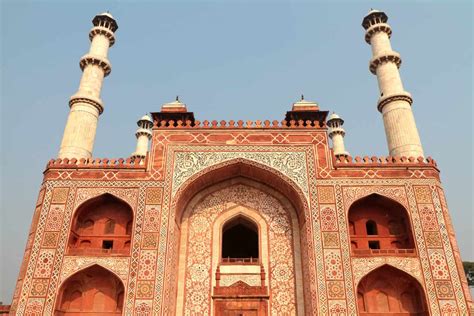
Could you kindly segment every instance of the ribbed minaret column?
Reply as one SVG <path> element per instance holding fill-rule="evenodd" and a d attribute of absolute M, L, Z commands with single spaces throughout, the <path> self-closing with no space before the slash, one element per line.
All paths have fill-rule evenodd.
<path fill-rule="evenodd" d="M 89 53 L 83 56 L 80 61 L 80 66 L 83 72 L 78 91 L 71 98 L 69 103 L 70 111 L 64 132 L 58 157 L 61 158 L 91 158 L 99 115 L 103 112 L 103 106 L 100 96 L 103 80 L 111 71 L 111 66 L 107 58 L 108 50 L 115 42 L 114 33 L 118 28 L 116 21 L 109 13 L 103 13 L 94 17 L 93 22 L 94 27 L 90 31 L 89 36 L 91 43 Z"/>
<path fill-rule="evenodd" d="M 344 141 L 345 131 L 342 127 L 344 120 L 335 113 L 330 115 L 327 125 L 329 127 L 328 134 L 332 141 L 333 145 L 333 152 L 336 157 L 343 156 L 349 156 L 349 153 L 345 149 Z"/>
<path fill-rule="evenodd" d="M 377 76 L 380 93 L 380 97 L 378 101 L 378 110 L 382 113 L 384 122 L 386 136 L 390 155 L 393 156 L 419 157 L 424 155 L 415 121 L 411 107 L 412 101 L 411 95 L 405 91 L 400 76 L 398 68 L 400 67 L 401 61 L 400 55 L 391 49 L 390 37 L 392 32 L 390 26 L 386 23 L 388 19 L 387 15 L 383 12 L 372 9 L 364 19 L 362 25 L 366 31 L 365 38 L 366 42 L 370 44 L 372 48 L 372 57 L 369 68 L 371 72 Z"/>
<path fill-rule="evenodd" d="M 145 115 L 137 122 L 138 128 L 135 134 L 137 138 L 136 150 L 132 155 L 132 157 L 139 158 L 145 158 L 148 151 L 148 145 L 153 133 L 151 131 L 153 125 L 153 121 L 151 119 L 148 115 Z"/>

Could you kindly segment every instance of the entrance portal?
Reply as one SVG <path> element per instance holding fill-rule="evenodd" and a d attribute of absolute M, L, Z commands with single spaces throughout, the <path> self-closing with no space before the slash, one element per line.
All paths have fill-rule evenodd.
<path fill-rule="evenodd" d="M 189 311 L 202 315 L 288 315 L 304 314 L 302 274 L 300 252 L 300 240 L 297 213 L 286 199 L 271 189 L 247 179 L 234 180 L 227 182 L 222 182 L 199 193 L 189 204 L 183 215 L 181 227 L 179 272 L 178 279 L 178 295 L 177 314 L 185 314 Z"/>

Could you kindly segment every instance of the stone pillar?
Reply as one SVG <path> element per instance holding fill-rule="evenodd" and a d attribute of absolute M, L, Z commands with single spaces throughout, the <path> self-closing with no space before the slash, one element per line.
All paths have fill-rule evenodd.
<path fill-rule="evenodd" d="M 344 141 L 345 131 L 342 127 L 345 121 L 335 113 L 331 114 L 327 122 L 328 128 L 329 126 L 328 134 L 332 141 L 333 145 L 333 152 L 336 157 L 341 156 L 349 156 L 349 153 L 345 149 Z"/>
<path fill-rule="evenodd" d="M 69 102 L 70 110 L 63 136 L 58 156 L 60 158 L 74 158 L 78 159 L 91 157 L 93 148 L 99 115 L 103 112 L 103 104 L 100 98 L 100 94 L 104 77 L 110 74 L 111 70 L 111 66 L 107 58 L 108 50 L 115 42 L 114 33 L 118 28 L 116 21 L 109 13 L 103 13 L 94 17 L 93 22 L 94 27 L 90 31 L 89 36 L 91 43 L 89 53 L 83 56 L 80 61 L 80 66 L 83 73 L 79 86 L 78 91 L 71 97 Z"/>
<path fill-rule="evenodd" d="M 378 101 L 378 110 L 382 113 L 389 152 L 390 156 L 398 156 L 415 157 L 424 156 L 423 150 L 411 107 L 412 103 L 412 98 L 410 94 L 404 90 L 398 69 L 401 63 L 400 55 L 391 49 L 390 37 L 392 32 L 390 26 L 386 23 L 388 19 L 387 15 L 383 12 L 372 9 L 364 19 L 362 25 L 366 31 L 365 38 L 366 42 L 370 44 L 372 48 L 372 57 L 369 68 L 372 73 L 377 76 L 380 93 L 380 97 Z"/>
<path fill-rule="evenodd" d="M 132 155 L 132 157 L 139 158 L 145 158 L 148 151 L 148 145 L 153 133 L 151 131 L 153 125 L 153 121 L 151 119 L 148 115 L 145 115 L 137 122 L 138 128 L 135 134 L 137 138 L 137 143 L 135 152 Z"/>

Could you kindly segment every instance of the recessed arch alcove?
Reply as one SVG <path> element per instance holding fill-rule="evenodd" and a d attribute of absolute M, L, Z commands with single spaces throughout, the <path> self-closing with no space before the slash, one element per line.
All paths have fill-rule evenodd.
<path fill-rule="evenodd" d="M 258 262 L 259 257 L 259 229 L 257 224 L 252 220 L 246 216 L 238 215 L 225 222 L 222 228 L 221 239 L 222 237 L 221 246 L 221 261 L 230 263 L 235 262 Z"/>
<path fill-rule="evenodd" d="M 361 279 L 357 287 L 357 296 L 359 315 L 416 315 L 420 316 L 428 315 L 425 294 L 423 289 L 419 282 L 414 278 L 406 273 L 389 265 L 384 265 L 371 272 Z"/>
<path fill-rule="evenodd" d="M 410 255 L 415 254 L 415 247 L 413 234 L 407 210 L 399 203 L 387 197 L 375 193 L 359 199 L 350 206 L 348 214 L 349 230 L 351 238 L 351 246 L 353 254 L 363 255 L 376 254 L 387 254 Z"/>
<path fill-rule="evenodd" d="M 75 316 L 92 315 L 122 315 L 124 296 L 124 286 L 121 280 L 113 273 L 99 265 L 94 265 L 77 272 L 64 281 L 59 290 L 56 301 L 55 315 Z"/>
<path fill-rule="evenodd" d="M 133 212 L 129 204 L 113 195 L 107 193 L 102 195 L 95 197 L 81 204 L 75 212 L 72 222 L 68 245 L 68 254 L 73 255 L 128 255 L 130 252 L 130 246 L 133 224 Z"/>
<path fill-rule="evenodd" d="M 306 253 L 308 245 L 305 226 L 308 209 L 306 199 L 301 190 L 290 180 L 269 167 L 241 159 L 236 159 L 212 167 L 189 179 L 178 191 L 172 203 L 172 211 L 175 215 L 176 226 L 175 237 L 181 246 L 175 261 L 178 269 L 176 313 L 180 314 L 189 308 L 185 302 L 187 296 L 194 295 L 184 288 L 187 278 L 202 278 L 201 283 L 209 278 L 209 287 L 199 293 L 208 297 L 211 303 L 212 289 L 215 284 L 216 267 L 222 264 L 223 249 L 221 243 L 227 230 L 240 226 L 241 232 L 246 229 L 253 233 L 258 243 L 258 260 L 254 260 L 253 264 L 261 265 L 265 275 L 265 281 L 269 287 L 273 286 L 276 276 L 281 273 L 294 282 L 294 290 L 280 295 L 275 291 L 272 295 L 276 298 L 294 292 L 294 310 L 298 314 L 304 314 L 304 310 L 312 307 L 305 305 L 303 291 L 307 290 L 303 279 L 309 279 L 310 267 L 302 264 L 301 253 Z M 270 257 L 277 252 L 269 250 L 276 242 L 272 235 L 279 220 L 288 222 L 286 230 L 277 232 L 290 237 L 289 253 L 284 260 L 291 260 L 291 263 L 280 263 Z M 221 209 L 218 214 L 210 215 L 208 220 L 203 216 L 195 217 L 196 212 L 208 212 L 212 209 L 202 207 L 202 203 L 211 203 L 215 199 L 216 207 Z M 265 200 L 274 201 L 285 215 L 281 217 L 268 217 L 269 207 L 263 205 Z M 208 267 L 195 261 L 200 254 L 195 249 L 202 249 L 211 256 L 212 266 Z M 260 195 L 263 203 L 259 206 L 250 204 L 245 201 L 246 194 Z M 199 237 L 190 243 L 190 236 L 197 231 L 202 232 L 202 227 L 209 227 L 209 237 Z M 275 311 L 279 303 L 284 304 L 283 300 L 274 302 L 274 306 L 269 306 L 269 310 Z M 207 271 L 197 273 L 197 269 Z M 193 256 L 193 263 L 188 259 Z M 231 200 L 225 200 L 231 195 Z M 221 202 L 225 202 L 225 208 Z"/>

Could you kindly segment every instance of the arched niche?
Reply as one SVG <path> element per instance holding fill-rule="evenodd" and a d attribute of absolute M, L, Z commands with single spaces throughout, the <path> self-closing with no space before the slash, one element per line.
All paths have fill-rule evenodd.
<path fill-rule="evenodd" d="M 248 263 L 258 263 L 260 255 L 259 254 L 259 230 L 258 225 L 248 218 L 246 216 L 238 215 L 225 222 L 222 228 L 221 239 L 221 259 L 223 263 L 233 263 L 237 262 Z"/>
<path fill-rule="evenodd" d="M 353 253 L 361 255 L 374 254 L 390 254 L 409 255 L 415 253 L 414 239 L 407 211 L 402 205 L 395 201 L 386 197 L 376 194 L 372 194 L 354 202 L 349 209 L 348 217 L 349 225 L 349 231 L 352 245 L 357 245 L 357 247 L 352 247 Z"/>
<path fill-rule="evenodd" d="M 58 292 L 55 310 L 55 315 L 75 316 L 90 315 L 122 315 L 124 292 L 124 286 L 121 280 L 113 273 L 98 265 L 93 265 L 70 276 L 61 286 Z"/>
<path fill-rule="evenodd" d="M 124 201 L 110 194 L 103 194 L 81 204 L 74 214 L 68 245 L 68 254 L 73 255 L 129 255 L 130 251 L 130 245 L 133 223 L 133 213 L 131 207 Z"/>
<path fill-rule="evenodd" d="M 185 269 L 187 257 L 186 245 L 187 233 L 187 212 L 193 209 L 196 204 L 208 194 L 239 183 L 244 183 L 249 186 L 265 192 L 279 200 L 294 218 L 294 226 L 295 240 L 301 249 L 296 251 L 297 262 L 295 263 L 298 268 L 296 278 L 299 285 L 296 288 L 298 300 L 298 311 L 304 314 L 304 310 L 312 310 L 311 300 L 304 300 L 304 292 L 309 294 L 309 283 L 304 281 L 315 277 L 315 270 L 310 266 L 301 264 L 302 260 L 307 260 L 307 256 L 315 255 L 308 249 L 313 249 L 313 240 L 306 226 L 310 213 L 306 196 L 300 187 L 293 181 L 285 175 L 271 167 L 256 162 L 241 158 L 237 158 L 219 163 L 204 169 L 189 178 L 176 191 L 171 202 L 171 215 L 175 222 L 175 227 L 171 233 L 175 241 L 174 245 L 180 245 L 168 269 L 170 274 L 178 274 L 178 280 L 170 285 L 165 291 L 173 293 L 177 291 L 176 302 L 177 315 L 183 312 L 186 292 L 184 288 L 186 273 Z M 265 259 L 265 252 L 261 252 L 259 260 L 263 263 L 266 273 L 271 273 L 268 264 L 268 258 Z M 266 235 L 262 233 L 261 247 L 268 245 Z M 213 275 L 220 259 L 220 253 L 211 270 Z M 217 230 L 216 239 L 220 235 L 221 229 Z M 221 251 L 218 245 L 214 253 Z"/>
<path fill-rule="evenodd" d="M 278 288 L 278 282 L 285 282 L 274 277 L 278 272 L 273 270 L 282 267 L 290 269 L 293 280 L 291 285 L 296 287 L 285 293 L 296 302 L 298 313 L 303 314 L 305 309 L 312 310 L 309 306 L 305 307 L 303 299 L 307 284 L 303 275 L 309 275 L 308 266 L 302 264 L 302 253 L 308 251 L 306 247 L 302 249 L 300 244 L 308 245 L 301 241 L 308 237 L 303 233 L 307 231 L 301 224 L 293 202 L 262 180 L 258 181 L 239 175 L 232 178 L 201 188 L 188 202 L 183 212 L 182 221 L 177 229 L 180 246 L 178 262 L 177 303 L 177 314 L 184 313 L 189 307 L 190 298 L 192 294 L 186 286 L 186 279 L 191 276 L 187 271 L 188 267 L 194 270 L 197 265 L 206 272 L 206 279 L 211 279 L 205 283 L 212 287 L 216 285 L 216 270 L 219 265 L 221 276 L 230 273 L 222 262 L 221 245 L 222 234 L 228 224 L 242 223 L 242 220 L 251 221 L 246 223 L 248 227 L 257 225 L 259 234 L 259 262 L 246 267 L 244 263 L 237 262 L 230 265 L 232 269 L 238 269 L 239 273 L 249 274 L 254 272 L 256 266 L 258 275 L 258 285 L 261 281 L 261 264 L 265 278 L 264 282 L 271 288 Z M 204 250 L 205 256 L 211 257 L 211 267 L 203 267 L 203 263 L 190 258 L 197 258 L 191 253 L 202 246 L 201 240 L 206 241 Z M 216 203 L 216 212 L 212 212 L 213 219 L 206 219 L 201 204 Z M 271 256 L 279 256 L 277 251 L 271 251 L 272 247 L 289 252 L 285 257 L 284 264 Z M 212 232 L 200 230 L 202 220 L 209 223 L 212 228 Z M 278 240 L 270 238 L 271 234 L 275 234 L 275 230 L 287 236 L 284 241 L 280 237 Z M 284 220 L 269 216 L 274 210 L 278 209 L 278 213 Z M 246 194 L 251 192 L 253 198 L 246 201 Z M 195 233 L 207 235 L 199 238 L 194 238 Z M 272 308 L 281 302 L 273 301 Z M 269 262 L 273 262 L 276 266 L 270 266 Z M 274 203 L 274 207 L 268 207 Z"/>
<path fill-rule="evenodd" d="M 418 281 L 408 274 L 389 265 L 384 265 L 372 271 L 359 282 L 357 289 L 357 295 L 359 315 L 379 315 L 392 314 L 400 316 L 407 315 L 417 315 L 419 316 L 428 315 L 424 290 Z"/>

